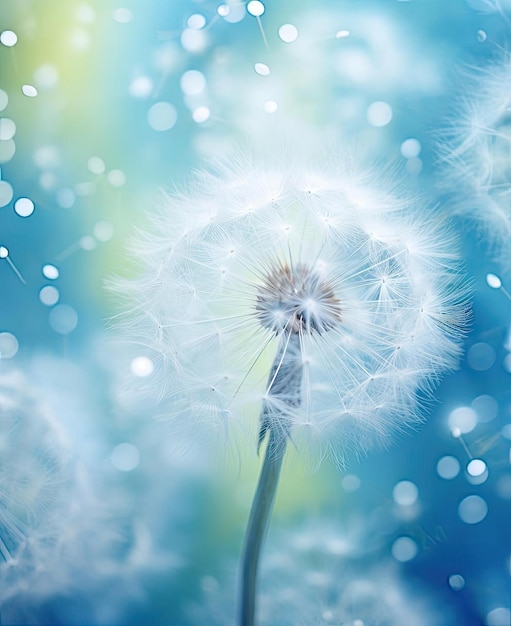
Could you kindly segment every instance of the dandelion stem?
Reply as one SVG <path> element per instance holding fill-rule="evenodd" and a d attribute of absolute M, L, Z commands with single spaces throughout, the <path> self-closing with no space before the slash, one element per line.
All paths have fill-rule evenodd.
<path fill-rule="evenodd" d="M 245 541 L 242 559 L 241 588 L 240 626 L 253 626 L 255 622 L 255 609 L 256 581 L 260 554 L 265 538 L 271 515 L 287 442 L 287 436 L 281 431 L 271 427 L 267 446 L 259 480 L 251 509 L 245 537 Z"/>
<path fill-rule="evenodd" d="M 286 411 L 296 409 L 300 403 L 300 394 L 303 371 L 300 348 L 300 339 L 298 333 L 286 332 L 281 337 L 279 347 L 270 372 L 267 391 L 260 418 L 260 426 L 258 450 L 267 433 L 269 434 L 267 446 L 259 480 L 250 513 L 245 538 L 241 570 L 241 593 L 240 626 L 253 626 L 255 622 L 255 605 L 256 587 L 259 558 L 269 524 L 287 442 L 290 435 L 290 418 Z"/>

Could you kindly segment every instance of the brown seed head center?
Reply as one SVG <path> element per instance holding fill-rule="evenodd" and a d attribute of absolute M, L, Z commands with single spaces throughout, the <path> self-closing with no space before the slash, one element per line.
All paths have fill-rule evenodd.
<path fill-rule="evenodd" d="M 341 319 L 341 312 L 340 301 L 336 298 L 333 287 L 318 271 L 302 263 L 292 267 L 286 264 L 278 266 L 265 276 L 263 283 L 258 290 L 255 310 L 261 325 L 279 334 L 283 332 L 298 333 L 317 332 L 321 334 L 333 328 Z"/>

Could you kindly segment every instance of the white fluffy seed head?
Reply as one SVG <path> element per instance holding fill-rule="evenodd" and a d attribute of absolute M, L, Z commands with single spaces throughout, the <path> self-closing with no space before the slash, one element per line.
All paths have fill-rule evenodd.
<path fill-rule="evenodd" d="M 239 156 L 230 164 L 218 166 L 215 172 L 198 172 L 187 193 L 171 195 L 153 218 L 154 228 L 132 244 L 140 272 L 137 279 L 115 280 L 113 287 L 125 303 L 118 324 L 134 341 L 143 344 L 157 366 L 151 381 L 169 419 L 197 431 L 199 423 L 219 433 L 257 430 L 257 417 L 268 394 L 268 376 L 284 332 L 299 337 L 299 351 L 288 354 L 303 371 L 297 402 L 285 398 L 287 422 L 291 424 L 291 438 L 299 449 L 305 442 L 318 450 L 320 457 L 329 451 L 341 463 L 346 449 L 365 450 L 376 440 L 385 441 L 391 431 L 422 419 L 417 406 L 417 390 L 429 392 L 441 373 L 457 365 L 463 328 L 467 318 L 467 290 L 460 275 L 455 241 L 447 225 L 415 199 L 379 185 L 368 185 L 373 175 L 347 173 L 342 165 L 309 168 L 293 162 L 285 165 L 277 159 L 265 167 Z"/>

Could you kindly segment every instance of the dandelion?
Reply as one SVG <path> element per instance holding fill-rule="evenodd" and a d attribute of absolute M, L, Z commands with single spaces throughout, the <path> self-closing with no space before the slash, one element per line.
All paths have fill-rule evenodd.
<path fill-rule="evenodd" d="M 3 365 L 0 381 L 0 606 L 2 621 L 9 623 L 69 623 L 76 620 L 76 606 L 80 606 L 80 619 L 96 623 L 116 622 L 126 606 L 126 589 L 134 596 L 134 570 L 140 572 L 141 564 L 133 561 L 133 554 L 141 544 L 135 531 L 129 550 L 128 533 L 133 516 L 119 502 L 124 495 L 118 483 L 114 492 L 105 492 L 108 476 L 97 456 L 104 443 L 94 430 L 80 394 L 85 372 L 69 362 L 44 357 L 24 364 L 26 374 Z M 116 605 L 114 597 L 121 592 L 115 587 L 122 587 L 122 598 Z M 109 621 L 104 616 L 114 617 Z"/>
<path fill-rule="evenodd" d="M 357 175 L 335 168 L 270 165 L 263 169 L 240 157 L 235 163 L 218 168 L 217 173 L 199 172 L 193 182 L 193 190 L 168 196 L 161 210 L 152 216 L 153 228 L 138 235 L 130 248 L 139 274 L 136 278 L 116 280 L 114 286 L 127 312 L 116 321 L 156 367 L 151 376 L 138 378 L 140 384 L 153 384 L 169 418 L 196 434 L 201 425 L 222 436 L 227 430 L 260 432 L 255 418 L 265 402 L 264 425 L 288 430 L 296 447 L 308 446 L 322 457 L 329 452 L 341 465 L 348 450 L 366 450 L 377 440 L 387 440 L 391 431 L 420 420 L 416 391 L 429 392 L 441 373 L 456 366 L 460 353 L 460 331 L 466 320 L 466 288 L 460 278 L 457 246 L 447 224 L 413 198 L 394 194 L 387 188 L 366 183 L 375 173 Z"/>
<path fill-rule="evenodd" d="M 73 486 L 73 466 L 69 452 L 69 444 L 62 431 L 58 429 L 44 409 L 35 410 L 31 399 L 20 392 L 25 382 L 20 373 L 13 372 L 0 378 L 0 480 L 2 486 L 0 500 L 0 577 L 2 582 L 1 603 L 19 591 L 30 577 L 42 569 L 42 563 L 46 562 L 49 567 L 60 544 L 59 537 L 64 535 L 65 513 Z"/>
<path fill-rule="evenodd" d="M 378 183 L 373 173 L 359 174 L 346 164 L 335 167 L 315 159 L 313 168 L 304 167 L 291 158 L 285 165 L 277 159 L 265 167 L 241 156 L 212 173 L 197 172 L 189 191 L 170 195 L 159 213 L 152 217 L 153 227 L 133 242 L 132 253 L 143 269 L 137 278 L 117 281 L 115 287 L 126 300 L 127 314 L 120 319 L 157 366 L 160 398 L 165 401 L 169 419 L 197 430 L 201 423 L 217 433 L 248 429 L 257 440 L 258 450 L 268 438 L 261 475 L 248 525 L 242 571 L 241 624 L 254 624 L 255 582 L 259 557 L 287 444 L 315 452 L 317 460 L 329 454 L 342 466 L 347 451 L 365 452 L 375 441 L 386 442 L 392 432 L 421 420 L 419 400 L 430 394 L 441 373 L 455 366 L 460 354 L 460 338 L 466 318 L 466 290 L 460 277 L 457 249 L 449 228 L 414 199 Z"/>
<path fill-rule="evenodd" d="M 440 156 L 444 166 L 445 177 L 444 185 L 455 197 L 453 205 L 457 213 L 474 221 L 482 228 L 485 240 L 493 246 L 492 252 L 509 268 L 509 243 L 511 235 L 511 161 L 509 157 L 511 146 L 511 56 L 508 52 L 487 66 L 474 71 L 466 77 L 464 87 L 465 95 L 455 108 L 455 116 L 439 147 Z"/>

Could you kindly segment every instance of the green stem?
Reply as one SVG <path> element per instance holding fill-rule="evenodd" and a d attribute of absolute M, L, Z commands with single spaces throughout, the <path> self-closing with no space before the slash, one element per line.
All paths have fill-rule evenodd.
<path fill-rule="evenodd" d="M 258 566 L 261 551 L 266 535 L 271 515 L 287 442 L 287 436 L 280 430 L 269 428 L 269 438 L 259 480 L 251 509 L 245 537 L 245 541 L 242 559 L 241 580 L 241 591 L 240 626 L 255 626 L 255 603 Z"/>
<path fill-rule="evenodd" d="M 256 587 L 259 558 L 268 527 L 287 443 L 289 437 L 291 421 L 290 415 L 300 404 L 303 369 L 301 354 L 300 336 L 296 333 L 287 332 L 283 334 L 280 340 L 279 347 L 269 375 L 268 386 L 260 417 L 260 428 L 257 450 L 268 433 L 268 442 L 259 480 L 251 509 L 245 537 L 241 569 L 241 591 L 240 626 L 255 626 L 255 609 Z"/>

